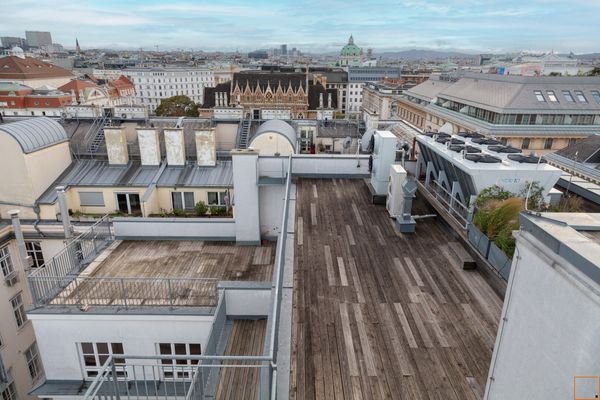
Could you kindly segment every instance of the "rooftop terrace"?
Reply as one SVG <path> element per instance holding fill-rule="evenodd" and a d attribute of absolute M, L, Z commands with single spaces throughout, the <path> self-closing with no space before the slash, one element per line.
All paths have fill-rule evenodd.
<path fill-rule="evenodd" d="M 50 306 L 73 305 L 82 307 L 89 306 L 98 306 L 136 307 L 143 306 L 197 307 L 215 306 L 217 301 L 216 285 L 220 281 L 271 281 L 274 259 L 274 243 L 261 246 L 237 246 L 233 243 L 225 242 L 181 241 L 115 241 L 76 277 L 48 302 Z M 43 277 L 47 281 L 52 281 L 52 277 Z"/>
<path fill-rule="evenodd" d="M 479 399 L 483 396 L 502 305 L 502 301 L 477 270 L 467 271 L 461 268 L 456 255 L 461 246 L 453 237 L 452 231 L 438 220 L 420 220 L 415 234 L 400 234 L 396 230 L 384 207 L 371 204 L 369 191 L 363 180 L 300 180 L 297 184 L 294 294 L 290 386 L 290 399 Z"/>

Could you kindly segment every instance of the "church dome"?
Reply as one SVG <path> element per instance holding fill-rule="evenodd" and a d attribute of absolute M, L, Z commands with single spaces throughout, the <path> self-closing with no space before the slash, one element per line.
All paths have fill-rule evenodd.
<path fill-rule="evenodd" d="M 362 49 L 354 44 L 353 36 L 351 35 L 348 42 L 342 49 L 340 55 L 343 56 L 360 56 L 362 53 Z"/>

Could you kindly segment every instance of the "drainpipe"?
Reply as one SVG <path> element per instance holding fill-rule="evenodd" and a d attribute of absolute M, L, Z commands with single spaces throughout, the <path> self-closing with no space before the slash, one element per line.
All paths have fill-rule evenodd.
<path fill-rule="evenodd" d="M 27 254 L 23 233 L 21 227 L 19 216 L 19 210 L 11 210 L 7 213 L 10 215 L 14 233 L 17 246 L 18 250 L 24 269 L 28 269 L 32 264 L 32 259 Z"/>
<path fill-rule="evenodd" d="M 68 210 L 68 206 L 66 197 L 65 192 L 65 186 L 56 186 L 56 191 L 59 204 L 60 212 L 63 225 L 64 229 L 65 239 L 68 241 L 72 236 L 72 232 L 73 232 L 69 216 Z"/>

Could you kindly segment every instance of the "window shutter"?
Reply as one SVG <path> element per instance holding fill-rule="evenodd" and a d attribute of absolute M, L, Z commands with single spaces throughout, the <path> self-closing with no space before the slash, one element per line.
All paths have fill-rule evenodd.
<path fill-rule="evenodd" d="M 80 204 L 82 206 L 105 206 L 104 200 L 102 192 L 79 192 Z"/>

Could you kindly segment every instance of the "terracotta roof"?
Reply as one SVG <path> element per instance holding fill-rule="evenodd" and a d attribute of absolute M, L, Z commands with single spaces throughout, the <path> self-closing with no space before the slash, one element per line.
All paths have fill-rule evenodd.
<path fill-rule="evenodd" d="M 94 83 L 90 81 L 87 81 L 79 79 L 75 79 L 73 80 L 72 80 L 68 83 L 58 88 L 58 90 L 68 93 L 70 93 L 72 89 L 73 90 L 74 90 L 77 95 L 81 89 L 82 90 L 83 90 L 87 88 L 98 88 L 98 86 Z"/>
<path fill-rule="evenodd" d="M 0 80 L 6 80 L 11 79 L 16 80 L 39 79 L 61 77 L 70 77 L 74 75 L 71 72 L 67 70 L 40 60 L 28 57 L 22 58 L 15 56 L 0 57 Z"/>

